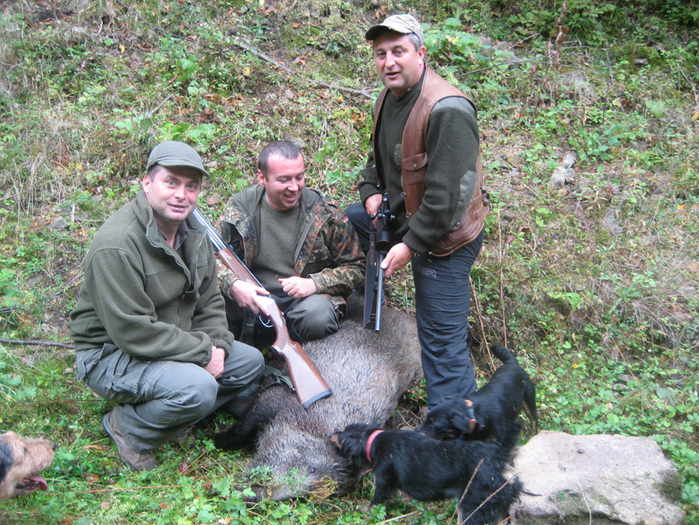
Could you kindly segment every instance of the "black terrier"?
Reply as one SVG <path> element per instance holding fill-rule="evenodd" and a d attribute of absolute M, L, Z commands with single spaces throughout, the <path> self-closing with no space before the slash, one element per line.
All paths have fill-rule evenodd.
<path fill-rule="evenodd" d="M 502 443 L 523 408 L 533 425 L 535 434 L 538 430 L 538 421 L 535 388 L 528 374 L 518 363 L 515 357 L 507 348 L 494 344 L 490 349 L 503 363 L 496 371 L 489 382 L 467 399 L 458 398 L 445 400 L 430 411 L 423 422 L 415 430 L 428 436 L 444 440 L 455 439 L 463 436 L 467 440 L 490 440 Z"/>
<path fill-rule="evenodd" d="M 429 501 L 453 497 L 460 498 L 457 508 L 459 525 L 466 522 L 470 525 L 495 524 L 508 516 L 510 505 L 517 500 L 521 491 L 521 483 L 516 479 L 506 479 L 503 472 L 511 458 L 511 451 L 519 440 L 519 424 L 512 425 L 504 444 L 475 441 L 440 441 L 410 430 L 382 430 L 372 425 L 357 423 L 347 426 L 343 431 L 333 434 L 331 441 L 339 450 L 340 455 L 350 460 L 353 469 L 360 470 L 371 469 L 375 480 L 375 492 L 371 501 L 372 505 L 383 502 L 399 488 L 413 498 L 424 501 Z"/>

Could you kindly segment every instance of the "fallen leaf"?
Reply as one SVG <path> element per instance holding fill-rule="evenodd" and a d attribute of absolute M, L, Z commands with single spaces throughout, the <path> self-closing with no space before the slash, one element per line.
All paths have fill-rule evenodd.
<path fill-rule="evenodd" d="M 82 447 L 84 450 L 88 450 L 92 449 L 100 451 L 104 451 L 105 449 L 105 447 L 98 445 L 86 445 Z"/>

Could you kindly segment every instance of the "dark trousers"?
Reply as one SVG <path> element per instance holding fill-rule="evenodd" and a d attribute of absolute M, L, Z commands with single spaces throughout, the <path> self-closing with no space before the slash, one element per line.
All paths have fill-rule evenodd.
<path fill-rule="evenodd" d="M 315 294 L 300 299 L 272 296 L 285 316 L 288 330 L 291 338 L 300 343 L 325 337 L 338 331 L 342 313 L 327 294 Z M 261 324 L 260 319 L 249 311 L 244 312 L 233 299 L 224 295 L 229 330 L 236 336 L 236 340 L 240 340 L 262 349 L 273 344 L 276 336 L 276 331 L 271 325 L 266 327 Z M 244 327 L 245 323 L 254 323 L 246 332 Z"/>
<path fill-rule="evenodd" d="M 481 249 L 483 238 L 482 232 L 475 240 L 445 257 L 438 257 L 425 253 L 417 254 L 412 260 L 412 268 L 415 287 L 415 301 L 418 335 L 422 350 L 422 363 L 427 387 L 428 405 L 430 409 L 449 397 L 454 396 L 465 398 L 477 389 L 468 346 L 468 318 L 470 303 L 470 271 Z M 368 250 L 371 221 L 363 205 L 357 202 L 346 209 L 347 216 L 357 232 L 364 249 Z"/>

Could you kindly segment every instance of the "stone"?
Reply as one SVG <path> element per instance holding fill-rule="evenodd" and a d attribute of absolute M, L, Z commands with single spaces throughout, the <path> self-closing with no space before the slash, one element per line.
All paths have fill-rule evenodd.
<path fill-rule="evenodd" d="M 542 431 L 519 449 L 515 458 L 514 469 L 522 482 L 524 489 L 519 502 L 511 508 L 514 523 L 520 525 L 526 524 L 549 525 L 559 524 L 572 525 L 620 525 L 673 525 L 685 523 L 685 516 L 678 502 L 681 491 L 681 476 L 652 438 L 614 435 L 572 435 L 560 432 Z"/>

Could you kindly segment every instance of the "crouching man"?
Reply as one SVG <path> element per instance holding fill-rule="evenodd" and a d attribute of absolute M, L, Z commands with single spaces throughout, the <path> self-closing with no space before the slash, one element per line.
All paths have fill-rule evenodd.
<path fill-rule="evenodd" d="M 257 349 L 235 341 L 227 326 L 224 303 L 218 284 L 215 255 L 204 230 L 190 215 L 196 205 L 206 171 L 197 152 L 185 143 L 167 141 L 156 146 L 150 154 L 141 190 L 134 199 L 114 214 L 97 232 L 84 262 L 85 277 L 77 305 L 70 315 L 71 338 L 75 341 L 78 379 L 83 381 L 100 396 L 116 403 L 115 408 L 104 416 L 102 423 L 106 432 L 115 442 L 122 461 L 133 470 L 150 470 L 157 465 L 153 451 L 180 431 L 202 419 L 242 392 L 257 380 L 264 367 L 263 357 Z"/>

